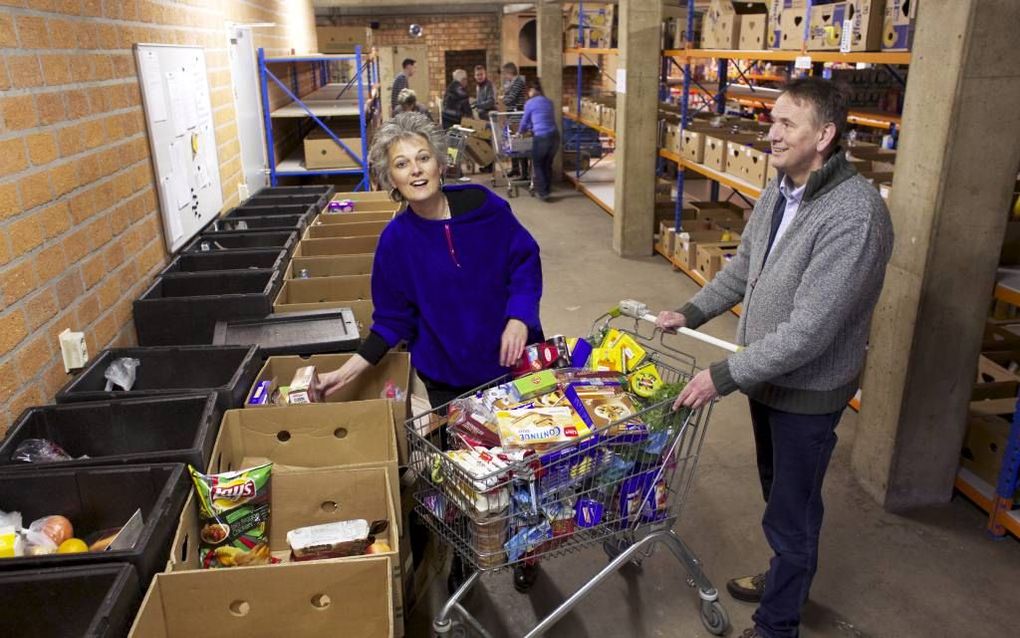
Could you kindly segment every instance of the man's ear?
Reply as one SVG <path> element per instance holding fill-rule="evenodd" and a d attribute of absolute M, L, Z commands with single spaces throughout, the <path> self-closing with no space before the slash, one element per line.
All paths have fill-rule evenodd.
<path fill-rule="evenodd" d="M 831 122 L 824 124 L 820 132 L 816 148 L 819 153 L 831 147 L 837 134 L 837 129 L 834 123 Z"/>

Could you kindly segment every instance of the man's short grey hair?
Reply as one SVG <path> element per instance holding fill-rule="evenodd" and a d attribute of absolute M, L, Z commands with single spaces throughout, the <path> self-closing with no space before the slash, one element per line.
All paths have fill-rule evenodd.
<path fill-rule="evenodd" d="M 398 114 L 380 126 L 374 136 L 369 152 L 369 161 L 376 178 L 382 189 L 390 192 L 393 199 L 397 201 L 403 200 L 394 192 L 394 186 L 390 177 L 389 149 L 396 141 L 423 138 L 434 155 L 442 172 L 447 163 L 447 148 L 446 137 L 442 130 L 423 114 L 414 112 L 405 112 Z"/>
<path fill-rule="evenodd" d="M 397 98 L 398 104 L 402 105 L 406 105 L 409 103 L 417 103 L 417 96 L 415 91 L 409 88 L 405 88 L 400 91 Z"/>
<path fill-rule="evenodd" d="M 454 81 L 462 82 L 466 81 L 467 77 L 467 72 L 463 69 L 457 69 L 452 72 L 452 77 Z"/>

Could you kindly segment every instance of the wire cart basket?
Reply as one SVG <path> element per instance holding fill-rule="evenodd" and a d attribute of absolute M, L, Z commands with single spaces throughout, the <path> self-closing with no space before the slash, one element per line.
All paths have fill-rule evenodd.
<path fill-rule="evenodd" d="M 612 403 L 605 404 L 605 425 L 578 439 L 528 453 L 493 447 L 490 461 L 499 468 L 485 473 L 462 459 L 461 451 L 444 449 L 457 435 L 453 424 L 467 397 L 476 397 L 506 381 L 506 377 L 406 422 L 411 471 L 415 477 L 415 510 L 440 541 L 448 545 L 473 572 L 450 597 L 432 623 L 435 635 L 465 635 L 466 626 L 483 638 L 491 635 L 460 603 L 481 576 L 523 565 L 573 556 L 582 561 L 579 551 L 601 545 L 609 560 L 592 578 L 524 636 L 531 638 L 544 634 L 602 582 L 628 563 L 640 564 L 659 545 L 665 545 L 685 570 L 688 584 L 699 589 L 701 621 L 712 634 L 721 635 L 729 628 L 729 618 L 695 554 L 674 530 L 689 491 L 711 413 L 711 403 L 697 410 L 671 410 L 676 394 L 640 407 L 638 412 L 613 421 Z M 688 381 L 696 370 L 694 358 L 665 342 L 676 337 L 655 331 L 642 335 L 637 317 L 630 328 L 618 326 L 616 318 L 608 315 L 596 321 L 596 328 L 612 326 L 639 341 L 656 369 L 666 385 Z M 567 376 L 576 372 L 569 369 L 556 371 Z"/>
<path fill-rule="evenodd" d="M 461 164 L 462 160 L 465 156 L 464 150 L 467 138 L 474 134 L 474 130 L 458 125 L 454 125 L 446 130 L 447 138 L 447 153 L 448 157 L 447 170 L 447 177 L 457 179 L 460 181 L 469 181 L 465 175 Z"/>
<path fill-rule="evenodd" d="M 496 158 L 492 175 L 492 184 L 494 188 L 506 188 L 508 197 L 517 197 L 519 186 L 526 186 L 530 192 L 534 192 L 533 183 L 528 179 L 510 177 L 511 168 L 514 160 L 527 162 L 529 167 L 529 175 L 534 174 L 530 166 L 533 138 L 522 136 L 518 133 L 523 115 L 523 110 L 512 112 L 491 112 L 489 116 L 494 150 Z"/>

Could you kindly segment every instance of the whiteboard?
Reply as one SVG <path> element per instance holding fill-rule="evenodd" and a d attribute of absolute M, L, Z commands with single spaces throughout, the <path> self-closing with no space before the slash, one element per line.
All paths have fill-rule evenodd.
<path fill-rule="evenodd" d="M 219 167 L 204 50 L 200 47 L 151 44 L 134 44 L 135 53 L 167 250 L 174 253 L 218 215 L 223 206 Z"/>

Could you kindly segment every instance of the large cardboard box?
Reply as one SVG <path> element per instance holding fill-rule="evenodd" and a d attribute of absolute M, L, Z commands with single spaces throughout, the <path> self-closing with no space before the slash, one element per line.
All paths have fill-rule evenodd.
<path fill-rule="evenodd" d="M 615 5 L 608 3 L 583 2 L 583 17 L 581 13 L 581 7 L 576 3 L 570 6 L 567 16 L 567 26 L 575 27 L 579 26 L 603 29 L 611 29 L 614 23 Z"/>
<path fill-rule="evenodd" d="M 806 6 L 784 9 L 779 19 L 780 29 L 779 44 L 778 48 L 784 50 L 801 50 L 804 44 L 805 29 L 806 27 L 805 22 L 807 15 Z"/>
<path fill-rule="evenodd" d="M 305 271 L 310 278 L 360 275 L 371 275 L 375 255 L 369 254 L 359 255 L 327 256 L 319 257 L 300 257 L 292 259 L 285 272 L 285 279 L 295 279 L 301 271 Z"/>
<path fill-rule="evenodd" d="M 380 236 L 383 230 L 388 225 L 389 221 L 371 222 L 363 222 L 353 221 L 346 223 L 312 224 L 306 229 L 304 239 L 317 239 L 341 237 L 357 237 Z"/>
<path fill-rule="evenodd" d="M 491 138 L 485 139 L 476 136 L 466 137 L 466 144 L 465 149 L 468 156 L 472 161 L 480 167 L 489 166 L 495 161 L 496 157 L 494 149 L 492 145 Z"/>
<path fill-rule="evenodd" d="M 316 28 L 316 32 L 319 51 L 326 53 L 353 53 L 359 44 L 362 48 L 362 54 L 366 55 L 371 51 L 367 51 L 373 46 L 373 38 L 372 29 L 368 27 L 340 26 L 322 26 Z"/>
<path fill-rule="evenodd" d="M 366 236 L 362 237 L 350 237 L 319 239 L 302 239 L 294 251 L 293 256 L 318 256 L 374 253 L 379 240 L 379 236 Z"/>
<path fill-rule="evenodd" d="M 971 414 L 968 418 L 968 425 L 961 453 L 961 465 L 973 472 L 986 482 L 993 486 L 997 484 L 1008 443 L 1010 424 L 1008 420 L 992 415 L 979 415 Z M 1020 504 L 1020 488 L 1018 488 L 1013 497 L 1014 502 Z"/>
<path fill-rule="evenodd" d="M 727 241 L 722 241 L 726 235 L 725 231 L 715 230 L 693 230 L 677 234 L 674 250 L 674 260 L 692 270 L 697 269 L 697 255 L 699 247 L 718 245 L 730 247 L 739 246 L 740 236 L 734 233 L 729 233 L 730 237 Z"/>
<path fill-rule="evenodd" d="M 850 51 L 880 51 L 882 43 L 882 28 L 885 4 L 890 0 L 845 0 L 847 4 L 851 30 L 849 45 Z"/>
<path fill-rule="evenodd" d="M 704 163 L 705 141 L 705 136 L 714 130 L 712 128 L 704 125 L 692 125 L 684 129 L 680 133 L 681 141 L 680 153 L 684 159 L 697 163 Z"/>
<path fill-rule="evenodd" d="M 767 41 L 768 19 L 765 5 L 760 5 L 760 11 L 746 13 L 738 15 L 740 25 L 739 30 L 738 49 L 743 50 L 762 50 L 766 48 Z"/>
<path fill-rule="evenodd" d="M 339 169 L 356 168 L 361 166 L 361 160 L 362 146 L 360 138 L 344 137 L 339 138 L 355 154 L 354 158 L 324 131 L 316 127 L 304 139 L 304 146 L 305 166 L 309 169 Z"/>
<path fill-rule="evenodd" d="M 729 0 L 711 0 L 704 18 L 701 42 L 701 47 L 707 49 L 735 49 L 739 43 L 739 33 L 740 23 L 733 3 Z"/>
<path fill-rule="evenodd" d="M 301 312 L 306 312 L 342 308 L 348 308 L 353 312 L 360 335 L 367 335 L 373 323 L 374 306 L 371 301 L 367 300 L 339 300 L 323 302 L 313 302 L 282 304 L 275 304 L 273 310 L 275 314 Z"/>
<path fill-rule="evenodd" d="M 387 353 L 377 365 L 373 366 L 336 392 L 326 398 L 326 403 L 342 403 L 378 399 L 385 400 L 391 407 L 398 449 L 398 461 L 401 466 L 407 465 L 408 453 L 405 424 L 410 416 L 410 388 L 413 374 L 408 353 L 392 351 Z M 314 365 L 319 373 L 334 370 L 345 364 L 354 355 L 348 354 L 324 354 L 307 357 L 294 356 L 270 357 L 260 371 L 249 393 L 249 397 L 259 383 L 267 380 L 286 385 L 300 367 Z M 403 400 L 383 398 L 388 381 L 404 396 Z M 245 408 L 265 409 L 269 406 L 251 406 L 246 403 Z"/>
<path fill-rule="evenodd" d="M 706 134 L 704 153 L 704 164 L 710 168 L 720 172 L 726 172 L 727 152 L 729 143 L 741 144 L 753 142 L 758 138 L 757 134 L 747 133 L 740 133 L 734 134 L 723 132 Z"/>
<path fill-rule="evenodd" d="M 323 636 L 355 636 L 367 638 L 391 638 L 394 634 L 391 573 L 393 560 L 388 556 L 381 555 L 341 561 L 297 563 L 260 568 L 242 568 L 171 572 L 155 575 L 129 634 L 130 638 L 191 638 L 214 635 L 262 638 L 285 636 L 296 638 L 317 638 Z"/>
<path fill-rule="evenodd" d="M 806 0 L 770 0 L 768 9 L 767 48 L 774 49 L 780 49 L 782 42 L 782 22 L 781 17 L 785 11 L 789 11 L 794 12 L 800 10 L 801 20 L 803 19 Z M 801 32 L 803 29 L 803 23 L 800 24 Z"/>
<path fill-rule="evenodd" d="M 764 187 L 767 182 L 767 170 L 770 157 L 771 144 L 767 142 L 754 142 L 741 148 L 740 170 L 739 177 L 745 181 L 757 187 Z"/>
<path fill-rule="evenodd" d="M 808 51 L 839 50 L 844 24 L 848 17 L 848 3 L 843 1 L 826 4 L 813 4 L 809 19 L 809 31 L 807 45 Z"/>
<path fill-rule="evenodd" d="M 483 140 L 489 141 L 491 146 L 492 135 L 489 121 L 473 118 L 463 117 L 460 123 L 462 127 L 469 128 L 474 132 L 474 136 Z"/>
<path fill-rule="evenodd" d="M 308 279 L 292 279 L 284 282 L 274 303 L 274 307 L 289 304 L 321 303 L 322 302 L 371 299 L 371 290 L 370 275 L 321 277 Z"/>
<path fill-rule="evenodd" d="M 886 0 L 882 29 L 882 50 L 891 51 L 909 51 L 912 47 L 917 11 L 918 0 Z"/>
<path fill-rule="evenodd" d="M 722 244 L 700 245 L 697 250 L 697 271 L 704 277 L 706 281 L 711 281 L 725 266 L 738 247 L 740 242 L 730 244 Z"/>

